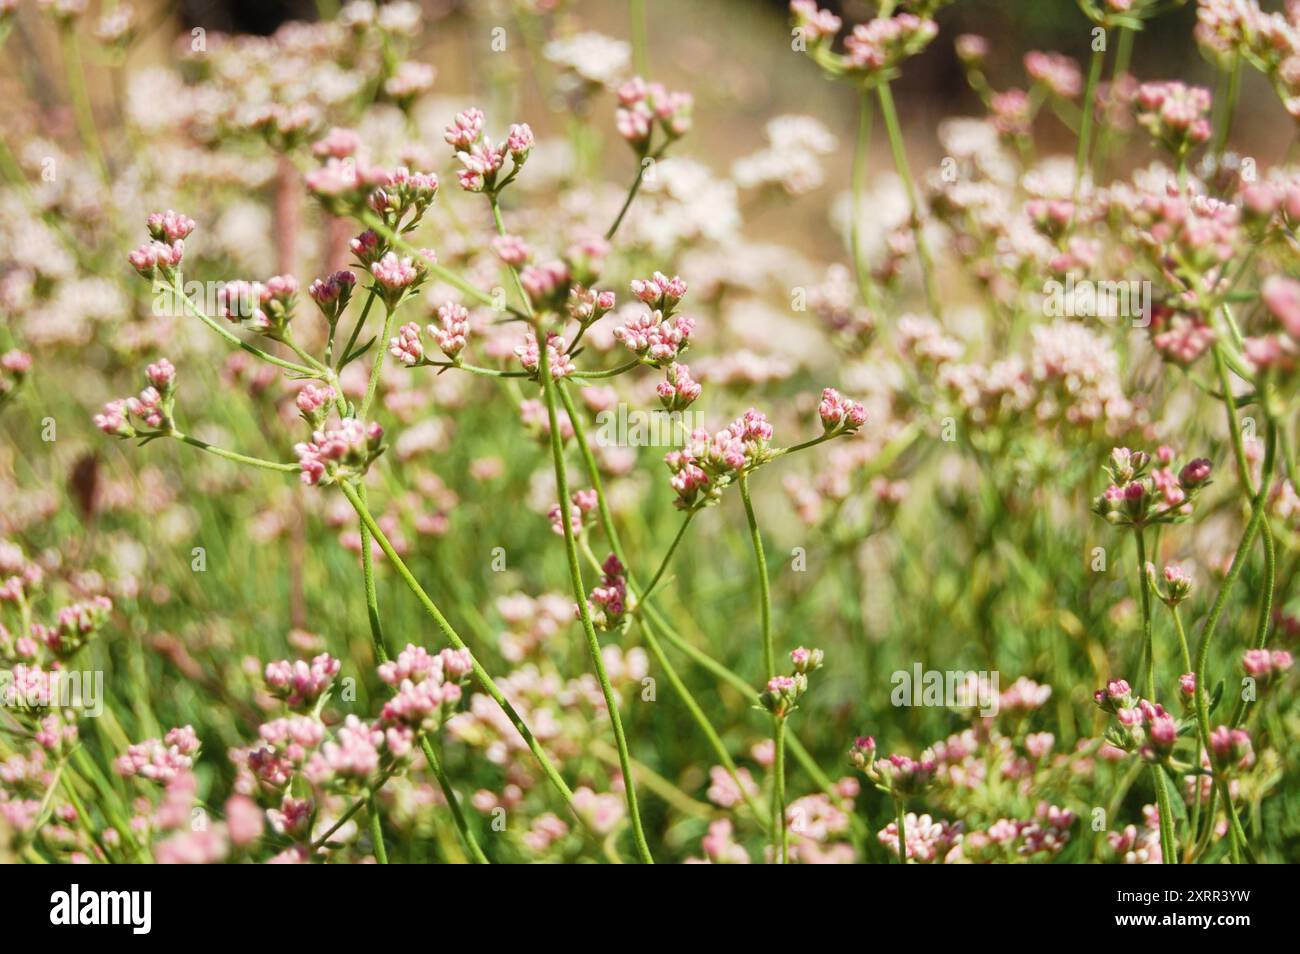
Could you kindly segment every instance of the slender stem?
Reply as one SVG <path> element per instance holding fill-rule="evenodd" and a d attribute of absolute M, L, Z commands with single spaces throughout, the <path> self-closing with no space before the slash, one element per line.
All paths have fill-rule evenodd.
<path fill-rule="evenodd" d="M 172 278 L 171 288 L 191 313 L 229 343 L 269 363 L 288 371 L 308 377 L 319 377 L 318 373 L 309 367 L 279 358 L 245 341 L 222 326 L 200 309 L 183 289 L 178 274 Z"/>
<path fill-rule="evenodd" d="M 1138 579 L 1143 625 L 1143 638 L 1146 663 L 1145 686 L 1146 698 L 1156 700 L 1155 675 L 1155 658 L 1150 587 L 1146 567 L 1146 553 L 1144 531 L 1138 528 L 1135 533 L 1137 547 Z M 1159 812 L 1160 838 L 1163 856 L 1170 865 L 1177 862 L 1174 828 L 1175 822 L 1162 768 L 1158 763 L 1151 763 L 1151 771 L 1156 793 Z"/>
<path fill-rule="evenodd" d="M 1165 864 L 1177 864 L 1178 860 L 1175 827 L 1176 822 L 1173 816 L 1172 805 L 1163 768 L 1160 764 L 1153 762 L 1150 767 L 1156 792 L 1158 810 L 1160 815 L 1160 827 L 1159 832 L 1163 859 Z"/>
<path fill-rule="evenodd" d="M 85 79 L 84 68 L 75 29 L 70 25 L 60 27 L 60 36 L 65 68 L 78 134 L 93 160 L 102 179 L 107 181 L 109 177 L 108 169 L 96 127 Z"/>
<path fill-rule="evenodd" d="M 389 306 L 385 303 L 385 318 L 380 338 L 376 343 L 375 352 L 366 392 L 362 403 L 357 413 L 357 417 L 364 420 L 377 392 L 379 382 L 385 358 L 387 354 L 387 343 L 391 335 L 397 309 L 397 305 Z"/>
<path fill-rule="evenodd" d="M 421 746 L 427 762 L 445 797 L 456 827 L 474 863 L 479 864 L 488 864 L 489 862 L 473 834 L 449 778 L 446 774 L 427 735 L 421 737 Z"/>
<path fill-rule="evenodd" d="M 635 616 L 647 609 L 650 592 L 668 564 L 674 550 L 682 538 L 695 512 L 689 512 L 650 586 L 639 592 L 619 539 L 597 464 L 586 437 L 586 428 L 567 387 L 560 387 L 559 393 L 572 424 L 575 438 L 585 465 L 588 477 L 597 495 L 599 520 L 614 553 L 627 569 L 629 587 L 636 598 Z M 758 824 L 766 830 L 768 824 L 752 792 L 739 776 L 737 767 L 715 728 L 667 657 L 650 624 L 642 619 L 642 631 L 647 646 L 664 672 L 670 684 L 688 710 L 737 787 Z"/>
<path fill-rule="evenodd" d="M 1087 81 L 1084 92 L 1083 114 L 1076 155 L 1075 170 L 1074 195 L 1077 199 L 1089 162 L 1095 108 L 1096 90 L 1105 57 L 1106 44 L 1103 42 L 1098 49 L 1094 49 L 1092 53 Z"/>
<path fill-rule="evenodd" d="M 642 363 L 640 359 L 636 359 L 611 369 L 596 371 L 580 371 L 572 373 L 569 377 L 579 379 L 601 379 L 614 377 L 635 369 Z"/>
<path fill-rule="evenodd" d="M 873 287 L 862 257 L 861 242 L 862 195 L 864 190 L 872 117 L 871 99 L 868 88 L 864 87 L 859 92 L 859 122 L 854 154 L 851 180 L 852 184 L 852 209 L 850 219 L 850 245 L 859 292 L 865 305 L 872 305 L 874 300 Z"/>
<path fill-rule="evenodd" d="M 427 262 L 425 266 L 430 275 L 454 287 L 467 296 L 484 305 L 493 306 L 497 304 L 492 295 L 472 285 L 462 277 L 437 263 Z M 368 212 L 362 215 L 361 222 L 387 240 L 391 245 L 410 255 L 421 254 L 420 250 L 402 237 L 374 214 Z M 520 318 L 527 317 L 517 309 L 507 306 L 506 310 Z"/>
<path fill-rule="evenodd" d="M 1116 54 L 1111 73 L 1110 96 L 1114 95 L 1118 83 L 1128 72 L 1130 66 L 1136 33 L 1131 27 L 1121 26 L 1118 30 L 1118 40 L 1116 46 Z M 1113 130 L 1111 124 L 1103 120 L 1096 148 L 1096 154 L 1101 163 L 1107 163 L 1110 153 L 1109 148 Z"/>
<path fill-rule="evenodd" d="M 739 483 L 749 528 L 759 582 L 761 632 L 766 677 L 769 682 L 775 675 L 775 650 L 771 622 L 771 595 L 764 549 L 750 493 L 747 476 L 742 470 Z M 786 864 L 788 853 L 788 835 L 784 821 L 784 756 L 785 718 L 773 716 L 774 774 L 772 818 L 773 855 Z"/>
<path fill-rule="evenodd" d="M 359 522 L 363 583 L 372 642 L 377 661 L 381 663 L 388 661 L 389 657 L 385 643 L 379 612 L 370 533 L 363 519 Z M 358 486 L 358 497 L 368 505 L 368 493 L 362 481 Z"/>
<path fill-rule="evenodd" d="M 457 649 L 469 648 L 412 574 L 353 487 L 343 482 L 340 488 L 404 582 L 433 620 L 444 637 Z M 488 673 L 471 653 L 473 671 L 476 679 L 488 695 L 497 703 L 523 738 L 550 782 L 562 796 L 568 805 L 572 806 L 572 792 L 530 729 Z"/>
<path fill-rule="evenodd" d="M 611 241 L 619 229 L 639 190 L 647 168 L 647 163 L 645 159 L 640 159 L 638 165 L 638 170 L 617 216 L 608 229 L 605 235 L 606 241 Z"/>
<path fill-rule="evenodd" d="M 371 308 L 377 297 L 376 285 L 372 283 L 369 289 L 366 300 L 357 321 L 354 326 L 346 345 L 342 350 L 339 356 L 339 360 L 336 370 L 341 370 L 345 361 L 351 353 L 366 321 Z M 377 342 L 381 347 L 384 342 Z"/>
<path fill-rule="evenodd" d="M 1138 575 L 1137 581 L 1140 595 L 1140 603 L 1142 612 L 1143 642 L 1146 661 L 1145 692 L 1148 699 L 1156 700 L 1153 625 L 1150 589 L 1146 567 L 1146 553 L 1144 531 L 1140 528 L 1134 533 L 1137 547 Z"/>
<path fill-rule="evenodd" d="M 435 367 L 442 369 L 456 369 L 482 376 L 498 378 L 528 378 L 532 376 L 531 372 L 520 370 L 509 370 L 488 368 L 467 364 L 457 361 L 425 360 L 422 365 L 416 366 Z"/>
<path fill-rule="evenodd" d="M 678 531 L 650 581 L 638 599 L 638 609 L 646 602 L 657 586 L 671 561 L 672 557 L 683 538 L 697 510 L 689 510 L 681 524 Z"/>
<path fill-rule="evenodd" d="M 1213 147 L 1213 153 L 1216 159 L 1221 159 L 1225 150 L 1230 133 L 1237 104 L 1242 67 L 1242 59 L 1240 55 L 1235 55 L 1228 79 L 1228 89 L 1224 105 L 1219 115 L 1218 127 L 1215 132 Z"/>
<path fill-rule="evenodd" d="M 378 604 L 371 548 L 371 536 L 365 523 L 361 520 L 360 532 L 362 552 L 363 579 L 372 643 L 378 662 L 388 662 L 389 656 L 386 647 Z M 457 829 L 474 863 L 488 863 L 467 823 L 449 779 L 446 775 L 427 736 L 422 733 L 420 741 L 426 760 L 446 799 Z M 368 495 L 364 484 L 360 484 L 358 494 L 364 503 Z"/>
<path fill-rule="evenodd" d="M 895 798 L 895 811 L 898 843 L 899 859 L 900 864 L 907 864 L 907 854 L 905 830 L 905 822 L 904 803 L 902 799 Z"/>
<path fill-rule="evenodd" d="M 630 33 L 632 40 L 634 68 L 638 74 L 644 78 L 648 79 L 648 62 L 646 13 L 644 0 L 629 0 Z"/>
<path fill-rule="evenodd" d="M 933 266 L 924 233 L 917 192 L 908 166 L 905 146 L 889 81 L 882 81 L 877 88 L 877 95 L 889 140 L 897 173 L 902 181 L 909 201 L 913 223 L 913 228 L 925 295 L 929 309 L 935 317 L 941 314 L 933 276 Z"/>
<path fill-rule="evenodd" d="M 285 472 L 290 473 L 299 471 L 300 467 L 297 463 L 290 462 L 282 463 L 270 461 L 241 454 L 218 447 L 200 439 L 174 430 L 171 436 L 182 442 L 201 449 L 216 456 L 236 462 L 278 472 Z"/>
<path fill-rule="evenodd" d="M 371 838 L 377 862 L 381 864 L 388 864 L 387 852 L 383 840 L 381 821 L 377 810 L 375 796 L 372 791 L 367 798 L 367 806 Z"/>
<path fill-rule="evenodd" d="M 779 855 L 779 864 L 789 864 L 789 833 L 785 818 L 785 761 L 784 757 L 786 717 L 774 717 L 774 752 L 773 775 L 774 782 L 772 802 L 772 831 L 774 839 L 774 856 Z"/>
<path fill-rule="evenodd" d="M 662 645 L 648 625 L 643 625 L 642 634 L 651 653 L 667 678 L 669 683 L 703 734 L 740 793 L 756 822 L 766 831 L 770 825 L 764 818 L 764 814 L 748 785 L 741 781 L 735 762 L 712 724 L 665 654 Z"/>
<path fill-rule="evenodd" d="M 761 635 L 766 679 L 770 680 L 776 676 L 774 641 L 771 626 L 771 602 L 770 587 L 762 539 L 752 502 L 746 474 L 742 473 L 739 480 L 739 484 L 748 522 L 759 582 Z"/>
<path fill-rule="evenodd" d="M 618 701 L 604 665 L 599 642 L 591 618 L 572 525 L 569 515 L 570 497 L 556 402 L 556 385 L 550 374 L 548 352 L 540 322 L 537 327 L 539 363 L 539 375 L 550 424 L 550 441 L 561 511 L 561 522 L 572 590 L 587 641 L 590 657 L 604 696 L 624 778 L 625 795 L 638 855 L 643 863 L 652 864 L 653 859 L 646 841 L 639 812 L 631 762 L 618 708 Z"/>
<path fill-rule="evenodd" d="M 755 706 L 760 704 L 759 695 L 745 679 L 699 648 L 693 645 L 676 632 L 654 606 L 646 606 L 644 625 L 657 631 L 665 640 L 722 683 L 729 685 Z M 785 741 L 801 767 L 828 798 L 848 814 L 850 825 L 861 839 L 870 836 L 860 816 L 852 811 L 852 805 L 843 798 L 828 775 L 820 767 L 796 735 L 790 733 Z"/>

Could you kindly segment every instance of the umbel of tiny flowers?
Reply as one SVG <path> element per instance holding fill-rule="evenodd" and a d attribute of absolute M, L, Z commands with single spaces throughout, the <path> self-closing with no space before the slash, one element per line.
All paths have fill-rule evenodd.
<path fill-rule="evenodd" d="M 1195 498 L 1208 484 L 1212 466 L 1208 460 L 1200 458 L 1191 461 L 1175 474 L 1170 453 L 1162 454 L 1161 466 L 1147 474 L 1151 459 L 1145 452 L 1115 448 L 1105 468 L 1112 482 L 1103 493 L 1094 500 L 1093 511 L 1112 524 L 1140 529 L 1151 525 L 1174 522 L 1189 515 Z"/>
<path fill-rule="evenodd" d="M 1256 761 L 1249 732 L 1244 729 L 1220 725 L 1211 731 L 1208 746 L 1212 763 L 1218 775 L 1222 777 L 1243 769 L 1248 768 Z"/>
<path fill-rule="evenodd" d="M 314 707 L 324 696 L 341 667 L 340 661 L 327 654 L 319 654 L 308 663 L 302 660 L 284 660 L 268 663 L 264 671 L 264 678 L 268 689 L 273 696 L 284 701 L 291 709 L 308 710 Z"/>
<path fill-rule="evenodd" d="M 687 284 L 677 276 L 670 278 L 657 271 L 649 280 L 632 280 L 631 289 L 635 297 L 648 306 L 648 312 L 631 318 L 613 332 L 614 337 L 643 362 L 654 367 L 664 367 L 674 362 L 688 347 L 695 325 L 693 318 L 673 314 L 687 291 Z"/>
<path fill-rule="evenodd" d="M 367 204 L 371 210 L 379 214 L 386 225 L 395 232 L 409 232 L 417 226 L 436 197 L 439 185 L 438 177 L 432 173 L 413 172 L 404 167 L 399 167 L 380 179 L 379 185 L 367 196 Z"/>
<path fill-rule="evenodd" d="M 844 53 L 835 53 L 833 42 L 842 25 L 840 18 L 817 5 L 816 0 L 791 0 L 790 9 L 801 46 L 828 74 L 860 80 L 866 87 L 893 78 L 900 62 L 922 51 L 937 35 L 938 27 L 928 14 L 940 4 L 932 2 L 916 5 L 916 12 L 904 12 L 889 16 L 879 16 L 865 23 L 856 25 L 844 42 Z"/>
<path fill-rule="evenodd" d="M 1294 661 L 1290 652 L 1283 650 L 1270 651 L 1262 648 L 1246 650 L 1243 654 L 1241 662 L 1243 671 L 1251 677 L 1266 681 L 1281 675 L 1292 667 Z"/>
<path fill-rule="evenodd" d="M 324 316 L 331 329 L 336 325 L 340 317 L 347 307 L 356 283 L 356 276 L 351 270 L 339 270 L 324 278 L 315 279 L 308 287 L 308 294 L 318 307 Z"/>
<path fill-rule="evenodd" d="M 1208 90 L 1198 87 L 1189 87 L 1179 82 L 1143 83 L 1138 90 L 1136 105 L 1137 120 L 1151 135 L 1181 163 L 1192 149 L 1208 141 L 1212 132 L 1208 116 L 1211 108 L 1211 97 Z"/>
<path fill-rule="evenodd" d="M 460 364 L 460 353 L 467 343 L 470 331 L 468 310 L 456 302 L 445 302 L 436 310 L 437 324 L 427 324 L 427 330 L 448 360 L 454 365 Z M 414 322 L 410 322 L 398 328 L 398 334 L 389 340 L 389 353 L 403 364 L 409 367 L 438 362 L 427 362 L 419 325 Z"/>
<path fill-rule="evenodd" d="M 1163 602 L 1170 607 L 1175 607 L 1189 596 L 1194 582 L 1189 573 L 1182 567 L 1177 564 L 1170 564 L 1165 566 L 1161 575 L 1164 582 L 1163 589 L 1159 584 L 1154 564 L 1147 563 L 1147 572 L 1152 588 Z"/>
<path fill-rule="evenodd" d="M 628 614 L 626 571 L 618 557 L 611 553 L 601 566 L 602 574 L 601 583 L 592 589 L 588 602 L 591 618 L 596 627 L 605 632 L 621 631 L 630 620 Z M 579 607 L 574 605 L 575 617 L 580 618 Z"/>
<path fill-rule="evenodd" d="M 376 422 L 365 423 L 354 418 L 345 418 L 334 425 L 324 426 L 314 431 L 311 441 L 294 445 L 298 457 L 302 481 L 310 485 L 328 484 L 365 473 L 369 466 L 385 449 L 383 442 L 383 428 Z"/>
<path fill-rule="evenodd" d="M 527 124 L 515 124 L 510 127 L 505 140 L 498 146 L 483 134 L 485 118 L 481 110 L 472 108 L 457 115 L 444 131 L 444 139 L 452 148 L 463 169 L 457 173 L 458 183 L 466 191 L 484 193 L 494 197 L 515 179 L 525 164 L 535 144 L 533 133 Z M 511 167 L 508 173 L 501 175 L 507 158 L 511 159 Z"/>
<path fill-rule="evenodd" d="M 374 290 L 390 312 L 394 311 L 407 296 L 415 293 L 428 276 L 428 266 L 437 262 L 436 253 L 430 249 L 421 249 L 418 255 L 402 257 L 390 250 L 369 265 L 369 270 L 374 279 Z"/>
<path fill-rule="evenodd" d="M 264 283 L 239 280 L 227 283 L 220 288 L 217 295 L 218 313 L 233 323 L 242 324 L 275 340 L 283 340 L 293 315 L 298 287 L 297 279 L 290 275 L 277 275 L 270 278 Z"/>
<path fill-rule="evenodd" d="M 862 403 L 842 397 L 835 388 L 824 388 L 818 410 L 826 436 L 834 436 L 855 431 L 868 421 L 866 411 Z"/>
<path fill-rule="evenodd" d="M 308 380 L 297 394 L 295 402 L 304 420 L 313 430 L 321 425 L 338 396 L 333 386 Z"/>
<path fill-rule="evenodd" d="M 692 121 L 693 98 L 689 93 L 669 91 L 661 83 L 649 82 L 638 76 L 627 81 L 617 91 L 618 105 L 615 118 L 618 132 L 641 157 L 661 154 L 668 145 L 688 132 Z M 662 142 L 658 147 L 651 147 L 656 128 L 662 131 Z"/>
<path fill-rule="evenodd" d="M 1141 30 L 1143 20 L 1157 13 L 1160 0 L 1078 0 L 1078 4 L 1083 13 L 1095 23 L 1106 28 L 1124 27 L 1134 30 Z"/>
<path fill-rule="evenodd" d="M 698 398 L 702 391 L 702 386 L 694 380 L 687 365 L 674 362 L 667 367 L 666 380 L 657 385 L 656 391 L 665 410 L 672 412 L 686 409 Z"/>
<path fill-rule="evenodd" d="M 792 675 L 778 675 L 769 680 L 759 698 L 759 706 L 769 712 L 778 719 L 784 719 L 798 707 L 798 701 L 808 689 L 808 674 L 820 668 L 825 660 L 823 650 L 800 647 L 791 652 Z"/>
<path fill-rule="evenodd" d="M 576 369 L 568 350 L 566 339 L 553 332 L 546 332 L 546 342 L 548 366 L 553 380 L 558 380 L 573 373 Z M 540 356 L 536 335 L 530 328 L 525 333 L 524 343 L 514 349 L 515 354 L 524 370 L 529 372 L 535 380 L 539 373 Z"/>
<path fill-rule="evenodd" d="M 137 396 L 108 402 L 100 413 L 94 416 L 93 424 L 106 434 L 124 439 L 140 437 L 143 444 L 156 438 L 170 435 L 173 431 L 173 418 L 176 384 L 176 369 L 165 357 L 146 368 L 147 386 Z"/>
<path fill-rule="evenodd" d="M 712 435 L 704 428 L 694 429 L 683 448 L 668 452 L 663 460 L 673 474 L 669 482 L 678 495 L 675 505 L 683 511 L 710 505 L 720 499 L 722 490 L 735 479 L 772 459 L 773 452 L 769 445 L 773 432 L 772 427 L 763 413 L 751 408 L 743 416 Z"/>
<path fill-rule="evenodd" d="M 1117 722 L 1107 730 L 1106 738 L 1109 743 L 1126 752 L 1137 752 L 1147 761 L 1165 761 L 1171 756 L 1182 727 L 1161 705 L 1136 697 L 1126 680 L 1111 680 L 1106 687 L 1094 692 L 1094 701 L 1103 711 L 1115 716 Z"/>
<path fill-rule="evenodd" d="M 923 793 L 933 781 L 938 767 L 933 751 L 927 749 L 917 758 L 895 753 L 883 758 L 876 757 L 874 740 L 870 737 L 858 739 L 850 753 L 855 765 L 861 764 L 861 769 L 880 791 L 901 802 Z"/>
<path fill-rule="evenodd" d="M 597 321 L 616 306 L 616 294 L 612 291 L 589 288 L 576 282 L 570 287 L 565 307 L 567 314 L 585 328 Z"/>

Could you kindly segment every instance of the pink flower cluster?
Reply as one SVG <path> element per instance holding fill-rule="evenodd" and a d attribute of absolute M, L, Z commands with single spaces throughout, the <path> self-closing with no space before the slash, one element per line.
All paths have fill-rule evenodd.
<path fill-rule="evenodd" d="M 656 126 L 662 131 L 668 143 L 690 131 L 693 96 L 683 92 L 670 92 L 660 83 L 646 81 L 640 77 L 635 77 L 618 88 L 617 95 L 616 126 L 620 135 L 643 156 L 649 151 L 652 137 Z"/>
<path fill-rule="evenodd" d="M 151 739 L 129 746 L 126 752 L 115 763 L 116 770 L 124 777 L 139 777 L 152 781 L 165 783 L 174 779 L 191 768 L 194 756 L 198 751 L 200 743 L 192 727 L 187 725 L 169 730 L 162 740 Z"/>
<path fill-rule="evenodd" d="M 765 462 L 770 456 L 768 445 L 774 430 L 765 415 L 751 407 L 744 415 L 713 435 L 701 427 L 693 431 L 685 447 L 668 453 L 664 459 L 672 475 L 670 482 L 678 497 L 676 504 L 680 509 L 690 509 L 716 502 L 722 490 L 733 478 Z"/>
<path fill-rule="evenodd" d="M 527 124 L 516 124 L 511 126 L 503 143 L 496 147 L 483 133 L 485 118 L 481 110 L 472 108 L 457 115 L 444 131 L 444 139 L 453 148 L 456 157 L 463 167 L 457 175 L 460 186 L 467 191 L 494 194 L 515 178 L 527 160 L 535 144 L 533 133 Z M 507 157 L 513 162 L 508 176 L 498 180 L 498 175 L 503 168 Z"/>
<path fill-rule="evenodd" d="M 267 663 L 263 674 L 268 688 L 274 696 L 283 700 L 291 708 L 297 709 L 312 706 L 328 689 L 341 667 L 341 662 L 328 654 L 324 653 L 316 656 L 309 663 L 302 660 L 283 660 Z"/>
<path fill-rule="evenodd" d="M 567 341 L 555 332 L 547 332 L 547 362 L 552 379 L 558 380 L 571 374 L 577 370 L 567 350 Z M 524 344 L 515 347 L 514 352 L 524 370 L 536 376 L 539 372 L 540 356 L 536 336 L 530 328 L 525 334 Z"/>
<path fill-rule="evenodd" d="M 363 472 L 373 459 L 382 452 L 383 428 L 376 422 L 365 423 L 353 418 L 345 418 L 335 425 L 313 431 L 312 441 L 295 445 L 295 452 L 298 456 L 302 481 L 310 485 L 330 482 L 337 477 L 339 466 L 355 472 Z"/>

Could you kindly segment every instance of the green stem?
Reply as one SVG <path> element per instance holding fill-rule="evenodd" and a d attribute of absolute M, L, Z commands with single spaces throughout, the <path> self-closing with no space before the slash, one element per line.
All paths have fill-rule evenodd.
<path fill-rule="evenodd" d="M 281 463 L 244 455 L 215 446 L 205 441 L 177 431 L 173 431 L 171 436 L 182 442 L 203 450 L 216 456 L 238 463 L 278 472 L 292 473 L 300 470 L 299 464 L 291 462 Z"/>
<path fill-rule="evenodd" d="M 573 426 L 574 435 L 590 481 L 597 495 L 599 520 L 614 553 L 627 569 L 629 588 L 636 598 L 635 614 L 640 615 L 648 606 L 648 599 L 659 577 L 663 573 L 695 512 L 689 512 L 649 587 L 639 592 L 619 539 L 597 464 L 586 437 L 585 427 L 567 387 L 560 387 L 559 393 Z M 642 619 L 642 631 L 647 646 L 664 672 L 671 686 L 686 707 L 745 800 L 757 823 L 766 831 L 767 823 L 755 797 L 739 777 L 737 767 L 715 728 L 666 655 L 650 624 Z"/>
<path fill-rule="evenodd" d="M 365 395 L 357 414 L 358 418 L 364 420 L 377 392 L 379 382 L 385 358 L 388 350 L 387 343 L 391 335 L 397 309 L 396 305 L 390 307 L 386 303 L 385 308 L 385 318 L 380 338 L 376 343 L 374 357 Z"/>
<path fill-rule="evenodd" d="M 638 158 L 638 170 L 617 216 L 608 229 L 605 235 L 606 241 L 611 241 L 619 229 L 637 194 L 644 178 L 647 167 L 646 158 Z"/>
<path fill-rule="evenodd" d="M 750 493 L 747 474 L 742 471 L 738 480 L 748 522 L 759 582 L 761 634 L 766 675 L 768 682 L 776 676 L 774 638 L 772 633 L 770 584 L 762 539 Z M 772 818 L 773 856 L 786 864 L 788 852 L 788 836 L 784 822 L 784 756 L 785 718 L 773 717 L 774 775 Z"/>
<path fill-rule="evenodd" d="M 383 839 L 381 821 L 377 808 L 375 795 L 373 791 L 368 794 L 367 801 L 367 809 L 369 817 L 369 824 L 371 837 L 377 862 L 381 864 L 388 864 L 388 858 Z"/>
<path fill-rule="evenodd" d="M 683 538 L 697 510 L 688 510 L 686 515 L 654 575 L 644 590 L 638 598 L 638 608 L 647 601 L 660 581 L 668 566 L 672 557 Z"/>
<path fill-rule="evenodd" d="M 75 29 L 69 25 L 60 28 L 60 37 L 66 75 L 79 137 L 95 163 L 101 179 L 107 181 L 110 176 L 96 127 L 85 80 L 84 68 Z"/>
<path fill-rule="evenodd" d="M 917 192 L 908 166 L 905 146 L 889 81 L 882 81 L 877 88 L 877 95 L 888 136 L 895 165 L 909 201 L 916 246 L 926 300 L 931 313 L 937 317 L 941 315 L 933 277 L 934 270 L 924 233 Z"/>
<path fill-rule="evenodd" d="M 1160 817 L 1160 827 L 1159 831 L 1162 855 L 1165 864 L 1177 864 L 1178 860 L 1175 833 L 1175 821 L 1172 810 L 1172 803 L 1167 788 L 1167 783 L 1162 766 L 1153 762 L 1150 767 L 1156 792 L 1158 810 Z"/>
<path fill-rule="evenodd" d="M 444 795 L 456 827 L 474 863 L 479 864 L 488 864 L 489 862 L 473 834 L 449 778 L 446 774 L 427 735 L 421 737 L 421 746 L 427 762 Z"/>
<path fill-rule="evenodd" d="M 850 246 L 859 292 L 865 305 L 870 306 L 874 303 L 873 287 L 862 258 L 861 245 L 862 196 L 865 186 L 868 151 L 872 119 L 871 101 L 868 89 L 864 87 L 859 92 L 859 122 L 854 154 L 851 182 L 852 196 L 852 211 L 850 219 Z"/>
<path fill-rule="evenodd" d="M 1095 108 L 1096 90 L 1104 61 L 1106 45 L 1103 41 L 1099 49 L 1093 49 L 1084 96 L 1083 115 L 1076 155 L 1074 193 L 1077 198 L 1089 161 Z"/>
<path fill-rule="evenodd" d="M 1213 147 L 1213 153 L 1217 160 L 1222 158 L 1227 144 L 1231 129 L 1237 104 L 1242 67 L 1242 58 L 1238 55 L 1234 57 L 1232 68 L 1229 73 L 1227 94 L 1223 108 L 1220 113 L 1218 127 L 1215 132 Z"/>
<path fill-rule="evenodd" d="M 785 761 L 784 756 L 786 720 L 783 716 L 774 718 L 774 752 L 773 775 L 774 782 L 772 804 L 772 830 L 774 841 L 774 856 L 779 852 L 779 862 L 787 865 L 789 861 L 789 852 L 788 827 L 784 819 L 785 803 Z"/>
<path fill-rule="evenodd" d="M 618 708 L 618 701 L 604 665 L 599 642 L 591 618 L 569 511 L 571 503 L 556 401 L 556 385 L 550 374 L 548 351 L 540 321 L 535 327 L 538 339 L 539 368 L 538 372 L 550 424 L 550 439 L 566 553 L 572 590 L 588 645 L 590 657 L 604 696 L 624 779 L 625 795 L 638 855 L 643 863 L 652 864 L 653 859 L 646 841 L 638 806 L 635 785 L 628 748 Z"/>
<path fill-rule="evenodd" d="M 902 799 L 895 798 L 895 812 L 898 842 L 899 860 L 900 864 L 907 864 L 907 855 L 905 829 L 905 820 L 904 803 Z"/>
<path fill-rule="evenodd" d="M 434 621 L 442 635 L 456 648 L 468 650 L 467 646 L 397 553 L 354 488 L 343 482 L 339 487 L 404 582 Z M 509 718 L 537 760 L 543 772 L 568 805 L 572 808 L 572 792 L 530 729 L 488 673 L 471 653 L 473 673 L 479 684 Z"/>
<path fill-rule="evenodd" d="M 774 642 L 771 625 L 771 602 L 770 587 L 762 539 L 752 502 L 748 482 L 748 476 L 742 472 L 739 481 L 753 548 L 759 584 L 761 633 L 765 672 L 767 681 L 774 678 L 776 674 Z"/>
<path fill-rule="evenodd" d="M 279 358 L 247 342 L 223 327 L 199 308 L 183 289 L 178 274 L 172 280 L 171 289 L 181 300 L 188 310 L 212 330 L 229 343 L 273 365 L 302 376 L 315 378 L 321 376 L 310 367 Z"/>
<path fill-rule="evenodd" d="M 377 297 L 376 285 L 372 283 L 369 289 L 365 303 L 346 344 L 340 353 L 339 360 L 336 370 L 341 370 L 346 360 L 351 353 L 366 321 L 371 308 Z M 382 346 L 384 342 L 378 342 L 376 344 Z"/>
<path fill-rule="evenodd" d="M 1154 647 L 1150 589 L 1146 567 L 1146 553 L 1143 529 L 1136 529 L 1135 534 L 1137 549 L 1138 571 L 1138 583 L 1142 616 L 1144 650 L 1146 659 L 1145 694 L 1149 700 L 1156 700 Z"/>
<path fill-rule="evenodd" d="M 481 304 L 495 307 L 496 303 L 492 295 L 477 288 L 460 276 L 441 265 L 427 261 L 424 266 L 432 276 L 450 285 Z M 393 230 L 373 213 L 366 213 L 361 216 L 361 222 L 387 240 L 390 245 L 410 255 L 422 255 L 421 251 Z M 521 311 L 508 306 L 505 310 L 520 318 L 526 317 Z"/>

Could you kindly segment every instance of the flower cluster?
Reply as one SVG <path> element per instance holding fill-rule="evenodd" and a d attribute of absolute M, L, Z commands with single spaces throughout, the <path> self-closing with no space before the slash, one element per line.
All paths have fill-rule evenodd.
<path fill-rule="evenodd" d="M 1176 521 L 1190 515 L 1196 496 L 1208 485 L 1212 467 L 1211 462 L 1203 458 L 1194 459 L 1175 471 L 1173 450 L 1163 447 L 1157 452 L 1154 462 L 1157 466 L 1152 469 L 1153 460 L 1150 454 L 1125 448 L 1114 448 L 1106 467 L 1112 482 L 1094 502 L 1093 511 L 1112 524 L 1137 528 Z"/>
<path fill-rule="evenodd" d="M 472 108 L 458 114 L 444 130 L 444 139 L 452 148 L 463 169 L 456 175 L 461 188 L 469 192 L 480 192 L 494 195 L 515 179 L 530 155 L 535 143 L 532 131 L 526 123 L 511 126 L 504 141 L 496 147 L 484 133 L 485 117 L 481 110 Z M 512 162 L 508 173 L 498 178 L 508 157 Z"/>

